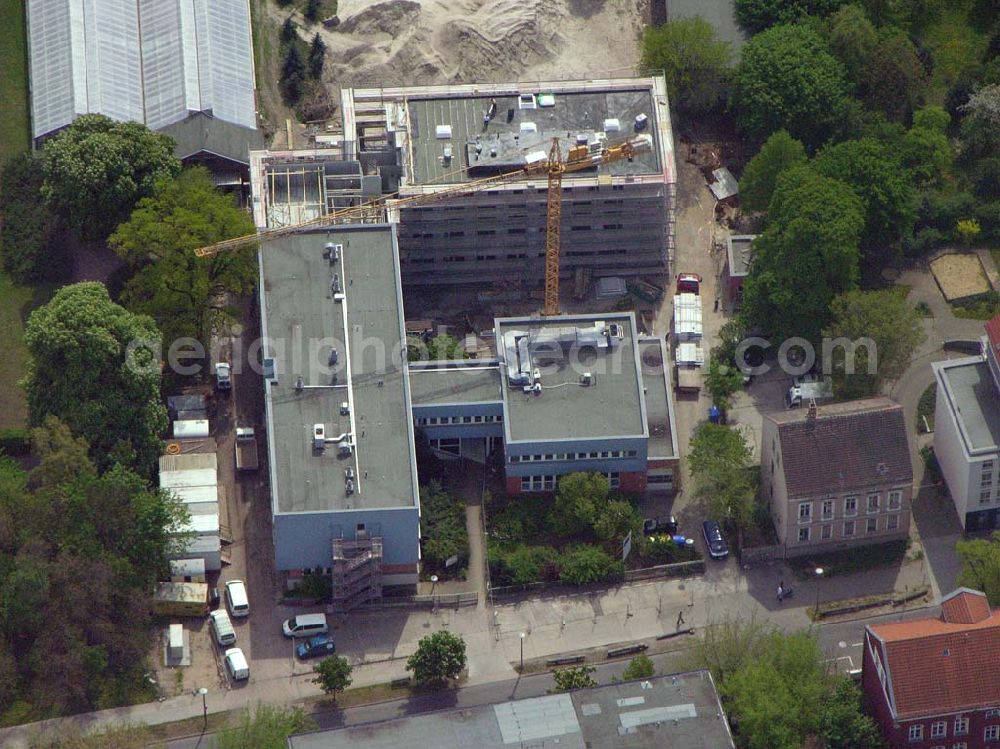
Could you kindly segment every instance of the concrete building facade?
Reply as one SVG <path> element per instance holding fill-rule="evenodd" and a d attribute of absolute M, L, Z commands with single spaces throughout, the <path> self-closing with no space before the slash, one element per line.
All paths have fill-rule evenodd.
<path fill-rule="evenodd" d="M 913 480 L 906 429 L 901 406 L 881 397 L 817 407 L 794 409 L 764 416 L 761 443 L 761 479 L 763 498 L 768 502 L 778 537 L 788 557 L 907 538 L 909 530 Z"/>

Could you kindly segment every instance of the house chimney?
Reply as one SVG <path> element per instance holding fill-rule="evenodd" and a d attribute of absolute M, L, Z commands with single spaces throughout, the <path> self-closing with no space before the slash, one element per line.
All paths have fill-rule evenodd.
<path fill-rule="evenodd" d="M 807 421 L 812 427 L 815 423 L 817 416 L 817 407 L 814 400 L 809 403 L 807 414 Z"/>

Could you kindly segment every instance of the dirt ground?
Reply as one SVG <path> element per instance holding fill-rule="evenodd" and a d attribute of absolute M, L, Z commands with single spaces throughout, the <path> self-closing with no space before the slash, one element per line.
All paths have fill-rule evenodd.
<path fill-rule="evenodd" d="M 946 300 L 950 301 L 988 292 L 991 287 L 977 254 L 973 253 L 953 254 L 944 254 L 930 263 L 931 270 Z"/>

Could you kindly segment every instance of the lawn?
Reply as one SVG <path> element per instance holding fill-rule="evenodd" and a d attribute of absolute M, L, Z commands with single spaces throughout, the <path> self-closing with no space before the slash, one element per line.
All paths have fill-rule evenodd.
<path fill-rule="evenodd" d="M 0 120 L 0 165 L 12 156 L 28 148 L 30 136 L 29 129 L 27 75 L 27 50 L 25 24 L 25 5 L 23 0 L 0 0 L 0 58 L 3 62 L 0 66 L 0 99 L 3 103 L 4 116 Z"/>
<path fill-rule="evenodd" d="M 4 354 L 0 359 L 0 380 L 6 384 L 0 391 L 0 428 L 18 427 L 24 425 L 27 415 L 27 408 L 23 391 L 16 384 L 23 375 L 27 353 L 22 340 L 25 320 L 32 309 L 46 302 L 51 293 L 48 288 L 40 288 L 16 286 L 5 276 L 0 273 L 0 328 Z"/>

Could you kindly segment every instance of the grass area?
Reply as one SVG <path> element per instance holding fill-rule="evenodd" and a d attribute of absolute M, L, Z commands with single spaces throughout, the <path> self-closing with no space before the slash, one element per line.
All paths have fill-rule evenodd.
<path fill-rule="evenodd" d="M 16 286 L 4 275 L 0 274 L 0 342 L 3 346 L 4 356 L 0 358 L 0 380 L 6 384 L 0 391 L 0 428 L 20 427 L 24 425 L 27 415 L 27 408 L 24 392 L 15 384 L 24 376 L 27 351 L 22 341 L 25 321 L 31 310 L 46 302 L 52 291 L 46 287 L 28 287 Z"/>
<path fill-rule="evenodd" d="M 916 412 L 918 432 L 934 432 L 934 418 L 936 403 L 936 383 L 928 386 L 919 399 Z"/>
<path fill-rule="evenodd" d="M 991 291 L 966 300 L 960 300 L 951 304 L 954 316 L 962 319 L 989 320 L 1000 313 L 1000 294 Z"/>
<path fill-rule="evenodd" d="M 0 0 L 0 59 L 3 63 L 0 67 L 0 99 L 3 103 L 3 115 L 0 119 L 0 165 L 12 156 L 28 148 L 30 141 L 28 103 L 26 26 L 25 21 L 25 3 L 21 0 Z"/>
<path fill-rule="evenodd" d="M 788 564 L 798 579 L 803 580 L 811 579 L 817 566 L 824 570 L 824 577 L 848 574 L 889 566 L 897 566 L 903 563 L 909 542 L 907 539 L 887 543 L 864 546 L 823 554 L 800 557 L 788 560 Z"/>
<path fill-rule="evenodd" d="M 942 104 L 948 89 L 961 75 L 964 70 L 974 65 L 981 59 L 988 43 L 988 36 L 976 30 L 969 20 L 969 3 L 965 2 L 945 3 L 940 19 L 929 27 L 924 34 L 924 42 L 932 52 L 934 61 L 934 69 L 928 92 L 929 103 Z"/>

